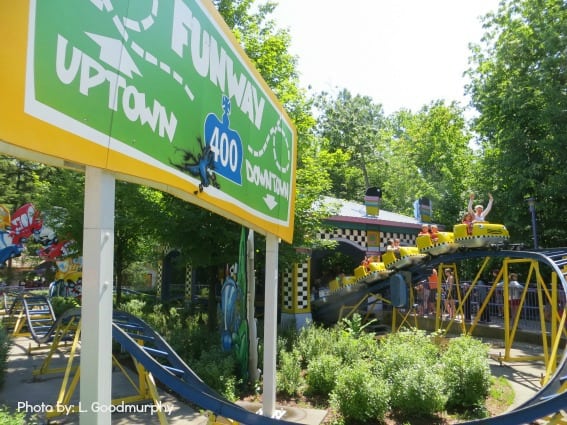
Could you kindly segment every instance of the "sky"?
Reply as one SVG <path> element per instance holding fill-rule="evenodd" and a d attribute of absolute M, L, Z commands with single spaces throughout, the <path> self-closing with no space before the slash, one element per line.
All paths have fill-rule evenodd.
<path fill-rule="evenodd" d="M 479 17 L 497 9 L 499 0 L 277 0 L 279 4 L 272 16 L 279 28 L 289 29 L 292 41 L 290 52 L 297 56 L 301 85 L 316 92 L 324 90 L 333 93 L 346 87 L 353 95 L 366 95 L 382 105 L 386 114 L 390 114 L 402 108 L 410 109 L 415 112 L 432 101 L 442 99 L 448 102 L 457 101 L 464 107 L 468 101 L 464 94 L 466 80 L 462 73 L 468 68 L 469 43 L 479 43 L 483 32 Z"/>

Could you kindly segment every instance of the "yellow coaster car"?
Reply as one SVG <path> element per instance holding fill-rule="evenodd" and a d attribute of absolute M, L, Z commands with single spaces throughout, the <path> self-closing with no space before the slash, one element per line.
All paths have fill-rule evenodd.
<path fill-rule="evenodd" d="M 329 283 L 329 288 L 330 292 L 338 291 L 339 290 L 350 286 L 357 282 L 355 276 L 343 276 L 336 279 L 331 280 Z"/>
<path fill-rule="evenodd" d="M 420 253 L 435 256 L 448 253 L 454 253 L 460 246 L 454 241 L 454 232 L 438 232 L 436 235 L 436 239 L 432 239 L 430 235 L 418 235 L 416 242 Z"/>
<path fill-rule="evenodd" d="M 454 241 L 463 247 L 473 248 L 488 247 L 494 245 L 498 245 L 506 243 L 509 239 L 509 233 L 505 226 L 501 224 L 497 224 L 482 222 L 472 224 L 472 232 L 469 233 L 466 224 L 458 224 L 454 225 Z"/>
<path fill-rule="evenodd" d="M 420 253 L 418 247 L 400 247 L 399 254 L 399 259 L 393 251 L 389 251 L 385 252 L 382 256 L 383 261 L 387 269 L 391 269 L 398 270 L 419 263 L 425 259 L 426 255 Z"/>
<path fill-rule="evenodd" d="M 388 270 L 383 262 L 370 262 L 367 266 L 361 265 L 354 270 L 354 276 L 358 284 L 359 283 L 369 283 L 374 281 L 386 279 L 391 273 L 391 270 Z"/>

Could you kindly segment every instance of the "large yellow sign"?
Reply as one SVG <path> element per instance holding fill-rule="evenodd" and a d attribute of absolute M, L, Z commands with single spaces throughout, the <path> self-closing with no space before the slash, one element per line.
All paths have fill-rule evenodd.
<path fill-rule="evenodd" d="M 296 151 L 296 132 L 291 120 L 247 57 L 210 1 L 173 0 L 128 2 L 117 0 L 52 0 L 0 1 L 0 34 L 2 38 L 0 77 L 0 152 L 60 166 L 92 166 L 108 170 L 119 178 L 155 187 L 234 220 L 263 234 L 271 233 L 289 242 L 293 239 Z"/>

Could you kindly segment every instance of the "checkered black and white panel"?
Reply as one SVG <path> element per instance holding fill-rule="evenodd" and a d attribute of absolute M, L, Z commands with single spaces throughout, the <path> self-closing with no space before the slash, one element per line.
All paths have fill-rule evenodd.
<path fill-rule="evenodd" d="M 296 279 L 297 293 L 297 301 L 296 312 L 310 311 L 310 290 L 309 285 L 310 275 L 309 277 L 310 271 L 309 262 L 305 262 L 303 263 L 295 265 L 296 273 L 297 281 Z"/>
<path fill-rule="evenodd" d="M 185 299 L 189 301 L 192 299 L 192 265 L 189 263 L 186 264 L 185 273 Z"/>
<path fill-rule="evenodd" d="M 328 232 L 320 233 L 319 237 L 324 240 L 339 239 L 339 238 L 346 239 L 353 242 L 362 247 L 360 248 L 366 249 L 367 245 L 367 235 L 365 230 L 355 229 L 344 229 L 338 228 Z"/>
<path fill-rule="evenodd" d="M 158 263 L 158 267 L 156 279 L 156 295 L 159 299 L 160 298 L 162 294 L 163 276 L 163 259 Z M 170 250 L 170 246 L 166 245 L 162 247 L 162 255 L 165 257 Z"/>
<path fill-rule="evenodd" d="M 157 268 L 156 281 L 156 295 L 158 298 L 161 297 L 162 292 L 163 272 L 163 261 L 159 261 L 158 264 Z"/>
<path fill-rule="evenodd" d="M 282 311 L 289 313 L 293 312 L 293 296 L 294 288 L 293 269 L 286 269 L 283 274 L 282 297 Z"/>
<path fill-rule="evenodd" d="M 400 245 L 405 246 L 416 246 L 416 234 L 412 233 L 385 232 L 382 232 L 380 236 L 380 248 L 385 249 L 387 245 L 387 240 L 398 238 L 400 241 Z"/>

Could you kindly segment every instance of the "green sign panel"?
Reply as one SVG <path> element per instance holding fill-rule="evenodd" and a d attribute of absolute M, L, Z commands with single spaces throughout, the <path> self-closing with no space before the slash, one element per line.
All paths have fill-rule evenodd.
<path fill-rule="evenodd" d="M 292 223 L 295 173 L 295 131 L 289 119 L 265 83 L 253 67 L 209 1 L 163 0 L 51 0 L 31 2 L 26 92 L 26 113 L 109 149 L 191 182 L 210 197 L 232 204 L 243 216 L 256 218 L 277 228 L 290 227 Z"/>

